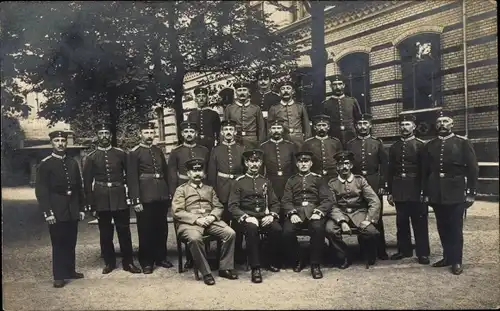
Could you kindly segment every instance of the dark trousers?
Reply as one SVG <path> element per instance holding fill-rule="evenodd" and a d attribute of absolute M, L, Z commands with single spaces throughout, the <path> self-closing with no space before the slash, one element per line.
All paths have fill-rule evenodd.
<path fill-rule="evenodd" d="M 130 212 L 129 208 L 124 210 L 114 211 L 106 211 L 98 212 L 98 222 L 100 233 L 100 242 L 101 250 L 105 263 L 109 265 L 116 265 L 116 256 L 113 242 L 114 234 L 114 226 L 116 229 L 121 252 L 123 257 L 122 262 L 124 264 L 133 264 L 133 253 L 130 226 Z M 114 225 L 112 224 L 112 220 L 114 220 Z"/>
<path fill-rule="evenodd" d="M 52 267 L 54 280 L 60 280 L 69 279 L 71 275 L 75 272 L 75 251 L 77 239 L 78 227 L 78 221 L 69 221 L 65 222 L 56 222 L 55 224 L 49 225 L 49 230 L 52 247 Z"/>
<path fill-rule="evenodd" d="M 413 254 L 411 241 L 410 220 L 412 225 L 415 241 L 417 257 L 425 256 L 429 256 L 430 252 L 429 242 L 428 221 L 428 206 L 419 202 L 396 202 L 395 204 L 397 215 L 396 213 L 397 236 L 398 252 L 405 254 Z"/>
<path fill-rule="evenodd" d="M 432 206 L 436 217 L 437 227 L 443 249 L 443 256 L 448 264 L 462 264 L 463 248 L 463 220 L 465 209 L 465 203 L 453 204 L 448 205 L 434 204 Z"/>
<path fill-rule="evenodd" d="M 228 210 L 228 205 L 227 203 L 223 203 L 224 209 L 222 216 L 222 220 L 228 224 L 230 224 L 231 228 L 235 231 L 236 234 L 235 239 L 235 245 L 234 258 L 235 256 L 237 262 L 239 263 L 243 261 L 244 261 L 243 242 L 243 234 L 242 230 L 236 220 L 234 220 L 231 214 Z"/>
<path fill-rule="evenodd" d="M 379 233 L 377 239 L 377 254 L 381 255 L 382 254 L 386 254 L 386 246 L 385 233 L 383 219 L 383 196 L 379 196 L 380 201 L 381 205 L 380 213 L 380 217 L 377 224 L 376 223 L 375 227 Z"/>
<path fill-rule="evenodd" d="M 293 264 L 303 257 L 300 252 L 300 249 L 297 238 L 297 233 L 302 229 L 307 228 L 310 238 L 310 245 L 311 249 L 310 254 L 310 264 L 320 264 L 322 260 L 323 250 L 325 235 L 325 223 L 326 219 L 324 218 L 317 220 L 311 220 L 305 219 L 302 223 L 293 224 L 289 218 L 284 221 L 283 232 L 283 238 L 284 242 L 290 262 L 289 263 Z"/>
<path fill-rule="evenodd" d="M 168 234 L 167 217 L 167 205 L 165 201 L 158 201 L 150 203 L 143 203 L 143 211 L 135 214 L 137 215 L 137 224 L 139 239 L 139 262 L 142 267 L 151 266 L 156 262 L 160 262 L 166 259 L 166 238 Z"/>
<path fill-rule="evenodd" d="M 245 222 L 237 224 L 237 230 L 244 234 L 246 239 L 246 249 L 248 258 L 248 262 L 251 268 L 258 268 L 261 266 L 260 249 L 260 238 L 259 231 L 265 232 L 267 236 L 268 247 L 266 251 L 268 255 L 269 263 L 276 265 L 278 265 L 280 250 L 280 245 L 282 234 L 282 228 L 277 220 L 274 220 L 270 225 L 257 227 L 255 224 Z"/>

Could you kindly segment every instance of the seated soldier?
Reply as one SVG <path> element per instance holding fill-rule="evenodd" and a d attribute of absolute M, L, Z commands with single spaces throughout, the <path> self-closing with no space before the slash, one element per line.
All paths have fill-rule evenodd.
<path fill-rule="evenodd" d="M 181 185 L 176 190 L 172 202 L 172 208 L 173 216 L 179 223 L 177 232 L 184 239 L 188 241 L 188 246 L 193 258 L 194 263 L 202 273 L 205 284 L 210 285 L 214 285 L 215 281 L 211 273 L 211 270 L 206 258 L 203 236 L 207 234 L 215 236 L 222 240 L 222 246 L 219 270 L 219 276 L 232 280 L 239 278 L 234 270 L 234 254 L 235 232 L 224 221 L 220 220 L 223 212 L 223 206 L 218 199 L 214 189 L 210 186 L 203 184 L 205 159 L 199 158 L 194 158 L 189 160 L 185 164 L 189 181 Z"/>
<path fill-rule="evenodd" d="M 279 221 L 280 204 L 269 180 L 259 174 L 263 161 L 263 152 L 260 150 L 248 150 L 243 153 L 244 163 L 248 170 L 245 175 L 238 177 L 232 185 L 230 193 L 228 206 L 234 220 L 238 222 L 237 231 L 241 232 L 245 235 L 248 260 L 252 270 L 251 277 L 251 281 L 255 283 L 262 283 L 262 278 L 260 269 L 260 265 L 259 247 L 260 243 L 259 230 L 266 232 L 268 236 L 269 246 L 269 255 L 268 270 L 275 272 L 279 271 L 278 255 L 282 231 Z"/>
<path fill-rule="evenodd" d="M 329 181 L 328 185 L 335 197 L 337 204 L 333 209 L 326 224 L 326 233 L 331 243 L 335 245 L 340 252 L 345 261 L 341 268 L 347 268 L 350 264 L 350 259 L 347 253 L 347 246 L 342 240 L 342 233 L 351 234 L 351 228 L 356 228 L 359 232 L 358 239 L 362 252 L 367 264 L 367 268 L 375 263 L 377 246 L 376 239 L 379 233 L 375 226 L 380 216 L 380 208 L 381 204 L 377 195 L 369 185 L 365 178 L 359 175 L 355 175 L 350 172 L 353 166 L 354 153 L 348 151 L 341 151 L 334 155 L 337 165 L 339 176 L 334 178 Z"/>
<path fill-rule="evenodd" d="M 287 250 L 291 260 L 295 264 L 294 271 L 299 273 L 304 266 L 299 255 L 299 245 L 297 239 L 297 232 L 303 228 L 307 228 L 311 237 L 310 241 L 311 247 L 311 254 L 310 258 L 311 268 L 311 274 L 314 279 L 319 279 L 323 277 L 320 267 L 324 245 L 326 216 L 331 210 L 333 203 L 333 199 L 326 182 L 321 175 L 311 172 L 313 153 L 306 151 L 296 153 L 297 165 L 299 173 L 289 178 L 285 186 L 284 194 L 282 200 L 284 211 L 287 217 L 284 223 L 284 240 L 287 246 Z"/>

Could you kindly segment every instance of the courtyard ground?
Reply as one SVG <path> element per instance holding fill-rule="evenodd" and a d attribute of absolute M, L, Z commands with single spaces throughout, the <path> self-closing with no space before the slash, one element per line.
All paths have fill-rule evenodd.
<path fill-rule="evenodd" d="M 217 284 L 211 287 L 204 285 L 202 281 L 195 282 L 193 272 L 178 274 L 176 269 L 156 269 L 152 275 L 133 275 L 119 269 L 108 275 L 100 274 L 103 264 L 100 258 L 98 227 L 86 224 L 90 219 L 80 223 L 77 250 L 77 270 L 86 274 L 83 280 L 75 280 L 62 289 L 53 289 L 51 277 L 51 251 L 49 233 L 35 201 L 33 188 L 2 188 L 2 220 L 3 250 L 2 258 L 3 290 L 3 309 L 8 310 L 74 310 L 191 309 L 429 309 L 490 309 L 500 307 L 499 230 L 499 203 L 479 202 L 469 209 L 464 230 L 464 273 L 459 276 L 452 275 L 447 268 L 435 268 L 419 265 L 414 257 L 399 261 L 380 261 L 367 271 L 359 261 L 346 270 L 323 268 L 324 278 L 320 280 L 312 280 L 308 268 L 297 274 L 290 270 L 283 270 L 278 273 L 264 272 L 263 284 L 251 284 L 250 273 L 240 270 L 240 280 L 232 281 L 216 277 Z M 434 215 L 430 214 L 429 224 L 432 262 L 440 259 L 442 252 L 436 227 Z M 395 217 L 387 215 L 384 219 L 389 254 L 396 252 Z M 175 265 L 177 256 L 173 228 L 170 228 L 168 242 L 169 258 Z M 132 224 L 132 234 L 134 246 L 138 243 L 136 226 Z M 356 238 L 348 238 L 348 244 L 356 244 Z M 389 207 L 385 211 L 389 213 L 394 211 Z M 114 246 L 118 249 L 116 236 Z"/>

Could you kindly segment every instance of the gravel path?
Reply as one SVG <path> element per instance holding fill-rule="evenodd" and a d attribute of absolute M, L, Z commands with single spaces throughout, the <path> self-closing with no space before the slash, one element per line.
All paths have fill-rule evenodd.
<path fill-rule="evenodd" d="M 307 269 L 298 274 L 288 270 L 277 273 L 265 272 L 263 284 L 251 284 L 249 272 L 240 271 L 240 280 L 232 281 L 216 277 L 216 286 L 209 287 L 195 280 L 192 272 L 178 274 L 176 270 L 159 268 L 151 275 L 133 275 L 118 269 L 108 275 L 101 275 L 102 262 L 99 256 L 98 227 L 87 225 L 87 221 L 80 223 L 77 251 L 77 270 L 85 274 L 85 279 L 73 281 L 63 289 L 53 289 L 51 278 L 51 252 L 48 231 L 38 210 L 32 189 L 26 188 L 2 189 L 3 207 L 3 302 L 5 310 L 101 310 L 106 309 L 121 310 L 144 309 L 314 309 L 432 309 L 488 309 L 500 307 L 499 244 L 499 203 L 478 202 L 470 209 L 465 224 L 465 251 L 464 256 L 465 272 L 460 276 L 454 276 L 445 268 L 433 268 L 417 264 L 415 259 L 409 258 L 398 262 L 383 261 L 367 271 L 360 262 L 343 271 L 331 268 L 323 268 L 324 276 L 323 280 L 313 280 Z M 439 259 L 442 253 L 436 229 L 435 218 L 430 214 L 431 261 Z M 390 246 L 389 253 L 395 253 L 395 217 L 387 216 L 384 220 L 386 227 L 386 237 Z M 169 258 L 175 265 L 177 256 L 172 227 L 168 241 Z M 132 226 L 132 232 L 134 247 L 138 243 L 136 226 Z M 356 244 L 356 238 L 348 238 L 348 244 Z"/>

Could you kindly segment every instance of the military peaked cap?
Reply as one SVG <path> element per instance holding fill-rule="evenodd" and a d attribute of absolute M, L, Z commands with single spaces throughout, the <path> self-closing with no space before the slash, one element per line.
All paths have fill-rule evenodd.
<path fill-rule="evenodd" d="M 105 122 L 98 124 L 95 129 L 96 132 L 103 130 L 107 130 L 110 131 L 111 129 L 110 124 Z"/>
<path fill-rule="evenodd" d="M 354 153 L 350 151 L 339 151 L 333 156 L 337 163 L 340 162 L 344 162 L 342 161 L 348 160 L 352 162 L 354 161 Z"/>
<path fill-rule="evenodd" d="M 243 157 L 248 160 L 249 159 L 253 159 L 257 158 L 258 159 L 262 159 L 264 154 L 262 150 L 258 149 L 254 149 L 252 150 L 248 150 L 243 153 Z"/>
<path fill-rule="evenodd" d="M 246 88 L 250 89 L 251 88 L 251 84 L 249 82 L 245 81 L 238 81 L 234 83 L 233 84 L 234 89 L 242 88 Z"/>
<path fill-rule="evenodd" d="M 277 125 L 284 126 L 284 121 L 280 119 L 274 119 L 271 123 L 270 121 L 270 126 L 274 126 L 272 125 L 276 126 Z"/>
<path fill-rule="evenodd" d="M 194 89 L 194 95 L 199 95 L 197 94 L 204 93 L 206 95 L 208 95 L 208 89 L 204 87 L 198 87 Z"/>
<path fill-rule="evenodd" d="M 222 121 L 221 122 L 221 127 L 228 126 L 234 126 L 234 127 L 238 124 L 235 121 L 231 120 L 224 120 Z"/>
<path fill-rule="evenodd" d="M 447 110 L 440 110 L 437 117 L 439 118 L 440 117 L 446 117 L 453 118 L 453 114 L 452 116 L 451 111 Z"/>
<path fill-rule="evenodd" d="M 316 124 L 322 122 L 330 122 L 330 116 L 326 115 L 317 115 L 311 118 L 314 124 Z"/>
<path fill-rule="evenodd" d="M 60 130 L 56 130 L 49 133 L 49 137 L 51 140 L 58 137 L 66 138 L 68 137 L 68 133 L 64 131 Z"/>
<path fill-rule="evenodd" d="M 313 153 L 309 151 L 300 151 L 295 153 L 295 157 L 297 160 L 304 159 L 311 160 L 313 156 Z"/>
<path fill-rule="evenodd" d="M 256 78 L 259 79 L 271 79 L 272 73 L 270 69 L 266 67 L 264 68 L 263 68 L 256 73 Z"/>
<path fill-rule="evenodd" d="M 182 122 L 180 126 L 181 130 L 188 129 L 193 129 L 197 130 L 197 126 L 195 122 L 185 121 L 183 122 Z"/>
<path fill-rule="evenodd" d="M 205 164 L 204 159 L 200 158 L 193 158 L 185 162 L 185 166 L 187 170 L 203 170 L 205 166 Z"/>
<path fill-rule="evenodd" d="M 140 129 L 142 130 L 149 129 L 155 129 L 155 124 L 150 122 L 145 122 L 147 123 L 143 123 L 140 125 Z"/>
<path fill-rule="evenodd" d="M 358 121 L 372 121 L 373 117 L 371 114 L 365 113 L 363 115 L 362 113 L 360 120 Z"/>
<path fill-rule="evenodd" d="M 412 114 L 400 114 L 399 118 L 399 122 L 409 121 L 410 122 L 414 122 L 416 121 L 416 117 Z"/>
<path fill-rule="evenodd" d="M 342 75 L 338 74 L 334 74 L 334 75 L 328 78 L 329 81 L 333 83 L 334 82 L 344 82 L 344 79 Z"/>

